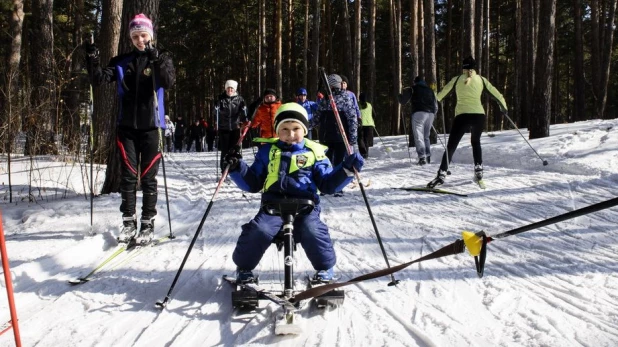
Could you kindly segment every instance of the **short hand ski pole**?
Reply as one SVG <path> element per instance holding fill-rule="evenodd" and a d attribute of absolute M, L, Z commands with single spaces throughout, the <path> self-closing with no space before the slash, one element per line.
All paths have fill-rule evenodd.
<path fill-rule="evenodd" d="M 330 105 L 334 113 L 337 124 L 346 148 L 349 154 L 352 154 L 352 149 L 349 144 L 344 127 L 343 126 L 332 92 L 328 83 L 328 79 L 324 68 L 320 68 L 320 75 L 323 80 L 330 103 Z M 372 212 L 370 207 L 364 187 L 360 179 L 360 175 L 355 168 L 354 173 L 357 180 L 366 206 L 380 247 L 388 268 L 390 268 L 390 266 L 382 241 Z M 391 282 L 387 285 L 393 286 L 399 283 L 395 278 L 393 274 L 390 274 L 391 278 Z"/>
<path fill-rule="evenodd" d="M 548 161 L 543 159 L 539 154 L 532 146 L 529 142 L 524 136 L 516 125 L 508 115 L 507 112 L 503 112 L 504 117 L 506 117 L 512 125 L 518 132 L 524 140 L 527 143 L 537 156 L 542 162 L 543 166 L 547 166 L 548 165 Z"/>

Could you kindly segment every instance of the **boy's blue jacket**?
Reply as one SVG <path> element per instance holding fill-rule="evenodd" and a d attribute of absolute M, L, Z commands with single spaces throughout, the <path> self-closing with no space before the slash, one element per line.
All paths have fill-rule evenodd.
<path fill-rule="evenodd" d="M 285 197 L 296 198 L 310 198 L 318 205 L 319 199 L 318 191 L 329 195 L 340 191 L 353 180 L 353 175 L 348 173 L 341 164 L 334 168 L 325 154 L 327 147 L 307 139 L 298 144 L 289 145 L 275 138 L 273 139 L 259 139 L 266 143 L 259 148 L 253 164 L 249 167 L 245 161 L 241 160 L 238 169 L 230 173 L 231 178 L 241 190 L 255 193 L 263 191 L 262 200 Z"/>

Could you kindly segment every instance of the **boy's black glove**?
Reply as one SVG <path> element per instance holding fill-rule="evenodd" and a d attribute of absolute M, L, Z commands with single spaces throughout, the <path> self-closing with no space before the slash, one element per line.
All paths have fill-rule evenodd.
<path fill-rule="evenodd" d="M 155 47 L 150 43 L 152 42 L 149 42 L 146 44 L 145 51 L 147 53 L 148 57 L 149 60 L 155 62 L 153 61 L 158 61 L 159 56 L 159 52 L 156 47 Z"/>
<path fill-rule="evenodd" d="M 364 159 L 362 157 L 357 151 L 346 157 L 343 162 L 343 167 L 348 170 L 351 171 L 355 170 L 359 172 L 360 172 L 362 168 L 364 163 Z"/>
<path fill-rule="evenodd" d="M 240 146 L 236 145 L 230 149 L 228 153 L 224 158 L 225 164 L 226 162 L 229 166 L 229 170 L 230 172 L 235 171 L 239 167 L 242 157 L 241 150 Z"/>

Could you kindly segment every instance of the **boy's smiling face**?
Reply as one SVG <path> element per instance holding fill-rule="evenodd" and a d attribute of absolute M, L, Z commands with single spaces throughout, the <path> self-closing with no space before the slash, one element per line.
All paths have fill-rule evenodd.
<path fill-rule="evenodd" d="M 280 126 L 277 134 L 280 140 L 287 144 L 297 144 L 303 141 L 305 133 L 304 132 L 304 128 L 298 122 L 292 121 L 284 121 Z"/>

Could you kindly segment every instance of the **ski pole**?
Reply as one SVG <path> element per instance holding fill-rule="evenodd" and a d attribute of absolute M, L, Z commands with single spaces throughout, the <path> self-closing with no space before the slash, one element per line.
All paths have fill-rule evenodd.
<path fill-rule="evenodd" d="M 432 128 L 436 134 L 437 138 L 440 142 L 442 146 L 445 150 L 446 152 L 446 147 L 444 143 L 440 137 L 439 138 L 439 134 L 436 129 L 433 125 L 432 123 Z"/>
<path fill-rule="evenodd" d="M 199 235 L 207 217 L 213 205 L 218 192 L 229 171 L 230 166 L 229 162 L 226 166 L 218 183 L 212 197 L 202 218 L 185 255 L 164 300 L 156 302 L 156 307 L 163 309 L 169 301 L 173 290 L 178 280 L 186 262 Z M 243 129 L 240 137 L 236 145 L 240 147 L 250 125 L 250 120 Z"/>
<path fill-rule="evenodd" d="M 250 144 L 249 144 L 252 150 L 252 151 L 254 158 L 256 154 L 255 149 L 253 145 L 253 137 L 251 133 L 252 132 L 249 132 Z M 244 105 L 243 109 L 245 116 L 245 117 L 247 121 L 250 121 L 253 120 L 248 118 L 247 107 L 245 106 Z"/>
<path fill-rule="evenodd" d="M 94 138 L 93 129 L 93 116 L 94 112 L 93 99 L 93 93 L 92 80 L 93 79 L 89 78 L 90 82 L 89 87 L 90 102 L 89 109 L 90 126 L 89 129 L 89 145 L 90 167 L 90 232 L 92 235 L 93 229 L 93 207 L 94 191 L 93 158 L 93 142 Z M 94 33 L 90 32 L 87 39 L 89 40 L 90 45 L 94 45 Z"/>
<path fill-rule="evenodd" d="M 219 175 L 219 168 L 221 164 L 221 161 L 219 157 L 219 149 L 220 145 L 219 140 L 219 105 L 215 106 L 216 114 L 216 127 L 215 131 L 216 131 L 215 135 L 216 153 L 215 159 L 216 167 L 216 177 L 220 176 Z"/>
<path fill-rule="evenodd" d="M 352 154 L 352 149 L 349 144 L 334 98 L 326 75 L 325 69 L 322 66 L 320 69 L 322 78 L 325 85 L 331 107 L 335 116 L 336 121 L 343 140 L 349 156 Z M 370 206 L 367 197 L 364 187 L 360 179 L 360 175 L 356 169 L 354 169 L 354 175 L 359 184 L 360 189 L 366 206 L 382 253 L 388 268 L 390 268 L 390 266 L 381 238 Z M 391 274 L 391 282 L 387 285 L 393 286 L 399 283 L 399 280 L 396 280 L 393 274 Z"/>
<path fill-rule="evenodd" d="M 409 159 L 412 166 L 413 164 L 413 162 L 411 157 L 410 146 L 407 129 L 405 118 L 405 116 L 402 110 L 402 121 L 404 126 L 404 130 L 406 139 L 406 145 L 408 153 Z"/>
<path fill-rule="evenodd" d="M 150 64 L 153 71 L 152 75 L 153 89 L 153 95 L 155 110 L 155 123 L 158 129 L 159 141 L 158 149 L 161 156 L 161 161 L 164 180 L 164 188 L 166 199 L 166 204 L 168 217 L 169 233 L 169 239 L 174 239 L 175 237 L 172 230 L 171 219 L 171 215 L 170 211 L 168 189 L 166 176 L 165 163 L 163 151 L 163 145 L 162 130 L 160 122 L 158 99 L 156 88 L 156 84 L 154 64 L 154 60 L 150 60 Z M 153 49 L 152 48 L 150 41 L 147 44 L 147 48 Z"/>
<path fill-rule="evenodd" d="M 444 107 L 442 102 L 440 102 L 440 106 L 442 119 L 444 132 L 444 143 L 448 146 L 448 143 L 446 137 L 446 133 L 447 133 L 445 120 L 444 111 Z M 448 147 L 446 146 L 445 147 L 446 163 L 447 171 L 447 175 L 450 175 L 451 173 L 449 169 L 450 164 L 450 160 L 448 151 Z"/>
<path fill-rule="evenodd" d="M 380 135 L 375 127 L 372 127 L 376 134 L 379 138 L 383 147 L 384 147 L 386 152 L 391 152 L 392 150 L 392 148 L 386 146 Z"/>
<path fill-rule="evenodd" d="M 542 162 L 543 166 L 547 166 L 548 165 L 548 161 L 543 159 L 539 154 L 532 146 L 529 142 L 524 136 L 516 125 L 508 115 L 506 112 L 503 112 L 503 114 L 509 121 L 518 132 L 524 140 L 530 147 L 539 158 Z"/>

